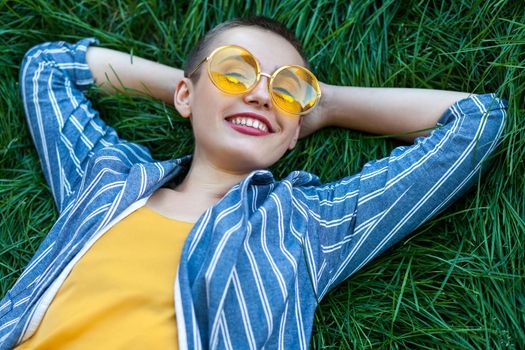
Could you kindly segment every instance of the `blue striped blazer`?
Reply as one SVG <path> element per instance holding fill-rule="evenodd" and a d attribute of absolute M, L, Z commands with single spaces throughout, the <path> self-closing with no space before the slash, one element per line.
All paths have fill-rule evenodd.
<path fill-rule="evenodd" d="M 490 154 L 496 148 L 504 126 L 506 103 L 490 93 L 458 101 L 444 113 L 437 128 L 426 138 L 418 138 L 413 145 L 395 148 L 388 157 L 367 163 L 359 173 L 330 183 L 321 184 L 317 176 L 297 170 L 278 182 L 267 169 L 254 171 L 234 187 L 217 203 L 203 214 L 194 226 L 185 242 L 174 286 L 174 297 L 180 348 L 200 349 L 205 348 L 308 348 L 316 306 L 327 292 L 457 199 L 476 179 Z M 85 59 L 87 46 L 96 43 L 96 39 L 86 38 L 75 44 L 56 42 L 37 45 L 26 53 L 20 69 L 20 90 L 30 131 L 39 155 L 43 171 L 60 214 L 58 219 L 17 281 L 0 302 L 0 349 L 8 349 L 26 340 L 35 332 L 54 296 L 75 264 L 96 240 L 117 222 L 144 204 L 152 192 L 170 180 L 184 176 L 191 157 L 161 161 L 154 160 L 146 147 L 120 139 L 114 129 L 104 123 L 83 92 L 94 80 Z"/>

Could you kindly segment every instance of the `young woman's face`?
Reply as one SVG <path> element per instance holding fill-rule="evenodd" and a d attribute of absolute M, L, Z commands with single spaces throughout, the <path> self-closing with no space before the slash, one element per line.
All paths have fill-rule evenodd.
<path fill-rule="evenodd" d="M 244 174 L 256 169 L 267 168 L 280 159 L 285 152 L 295 146 L 299 134 L 300 122 L 299 117 L 285 113 L 273 105 L 268 89 L 268 78 L 262 75 L 258 84 L 254 89 L 243 95 L 229 95 L 220 91 L 209 78 L 206 64 L 199 68 L 200 77 L 195 85 L 188 78 L 179 83 L 175 97 L 175 105 L 182 116 L 191 118 L 196 145 L 194 159 L 204 159 L 210 162 L 216 167 L 237 174 Z M 259 61 L 262 72 L 270 74 L 283 65 L 305 65 L 302 57 L 288 41 L 276 34 L 253 27 L 238 27 L 226 31 L 218 35 L 212 42 L 209 52 L 218 47 L 225 45 L 238 45 L 250 51 Z M 244 113 L 246 122 L 250 113 L 253 121 L 258 117 L 267 121 L 272 129 L 267 135 L 251 135 L 250 130 L 246 131 L 247 126 L 241 128 L 232 121 L 233 114 L 242 117 Z"/>

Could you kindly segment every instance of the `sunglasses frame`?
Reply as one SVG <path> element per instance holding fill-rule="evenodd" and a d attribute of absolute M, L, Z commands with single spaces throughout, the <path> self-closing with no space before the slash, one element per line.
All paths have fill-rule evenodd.
<path fill-rule="evenodd" d="M 215 49 L 206 57 L 188 74 L 187 78 L 190 78 L 199 69 L 202 64 L 206 62 L 206 65 L 209 77 L 213 84 L 221 91 L 230 95 L 239 95 L 248 93 L 256 87 L 260 81 L 262 75 L 269 78 L 267 87 L 272 99 L 274 105 L 278 108 L 286 113 L 294 115 L 301 116 L 311 113 L 321 99 L 321 90 L 319 82 L 316 76 L 309 70 L 305 67 L 297 65 L 286 65 L 276 69 L 271 75 L 263 72 L 261 72 L 259 61 L 249 50 L 237 45 L 224 45 Z M 243 92 L 239 93 L 231 93 L 233 92 L 223 90 L 214 80 L 211 74 L 210 65 L 211 60 L 217 52 L 230 48 L 241 49 L 252 56 L 254 61 L 256 64 L 256 81 L 250 88 Z M 298 112 L 289 112 L 280 107 L 278 103 L 276 102 L 273 91 L 271 88 L 275 77 L 282 71 L 289 68 L 298 68 L 306 71 L 313 79 L 313 86 L 316 91 L 316 101 L 307 111 L 296 113 Z"/>

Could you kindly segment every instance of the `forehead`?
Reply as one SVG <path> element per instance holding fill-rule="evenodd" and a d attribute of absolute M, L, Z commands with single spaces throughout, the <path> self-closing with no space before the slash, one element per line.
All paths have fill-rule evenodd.
<path fill-rule="evenodd" d="M 209 52 L 218 47 L 225 45 L 238 45 L 248 50 L 258 59 L 263 71 L 272 71 L 284 65 L 304 65 L 304 61 L 299 53 L 292 44 L 278 34 L 260 28 L 252 27 L 236 27 L 225 31 L 221 33 L 214 39 L 209 48 Z"/>

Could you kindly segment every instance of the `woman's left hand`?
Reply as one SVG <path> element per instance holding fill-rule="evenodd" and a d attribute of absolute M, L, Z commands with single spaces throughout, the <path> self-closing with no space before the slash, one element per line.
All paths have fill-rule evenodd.
<path fill-rule="evenodd" d="M 299 138 L 303 138 L 327 126 L 328 126 L 328 115 L 326 105 L 327 98 L 330 92 L 330 86 L 326 84 L 320 82 L 322 94 L 321 99 L 316 106 L 312 112 L 303 117 L 300 131 Z"/>

